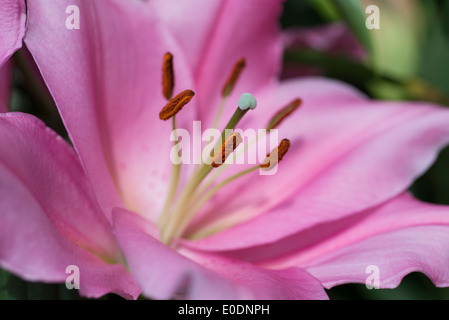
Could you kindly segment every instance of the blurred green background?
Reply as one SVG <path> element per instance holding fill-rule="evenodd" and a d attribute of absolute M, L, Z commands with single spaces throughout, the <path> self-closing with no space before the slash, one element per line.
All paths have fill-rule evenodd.
<path fill-rule="evenodd" d="M 286 0 L 281 24 L 286 33 L 291 35 L 290 44 L 285 52 L 283 77 L 318 75 L 339 79 L 355 86 L 375 99 L 427 101 L 449 106 L 449 64 L 447 60 L 449 49 L 449 0 Z M 67 135 L 50 96 L 36 79 L 25 53 L 21 52 L 14 55 L 14 89 L 11 106 L 20 106 L 20 110 L 37 115 L 62 136 Z M 327 291 L 331 299 L 366 299 L 371 300 L 400 299 L 449 299 L 449 288 L 435 288 L 428 278 L 418 272 L 406 276 L 398 288 L 386 290 L 368 290 L 365 285 L 342 285 Z M 28 283 L 0 269 L 0 299 L 80 299 L 76 290 L 67 290 L 63 284 Z M 449 204 L 449 148 L 442 151 L 437 161 L 428 172 L 418 179 L 410 189 L 418 198 L 432 203 Z M 380 29 L 367 30 L 365 23 L 370 14 L 365 13 L 365 8 L 372 3 L 379 7 Z M 101 299 L 120 299 L 112 294 Z M 306 34 L 312 34 L 309 40 L 301 37 Z"/>

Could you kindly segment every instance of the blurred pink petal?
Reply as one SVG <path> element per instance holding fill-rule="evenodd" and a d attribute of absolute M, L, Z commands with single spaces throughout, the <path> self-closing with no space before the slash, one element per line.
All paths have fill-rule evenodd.
<path fill-rule="evenodd" d="M 234 91 L 238 99 L 240 93 L 254 91 L 268 85 L 273 82 L 280 71 L 282 52 L 282 41 L 279 35 L 280 29 L 277 20 L 281 12 L 282 0 L 221 0 L 217 1 L 201 0 L 188 1 L 164 0 L 156 0 L 154 3 L 163 22 L 174 34 L 189 60 L 198 89 L 196 99 L 199 103 L 199 117 L 205 127 L 211 127 L 215 112 L 210 112 L 210 105 L 218 105 L 222 86 L 236 61 L 242 57 L 246 58 L 247 66 Z M 187 19 L 196 15 L 201 11 L 201 19 Z M 228 119 L 229 110 L 225 110 L 224 119 Z"/>
<path fill-rule="evenodd" d="M 366 57 L 366 53 L 363 47 L 358 41 L 347 26 L 341 23 L 333 23 L 331 24 L 308 28 L 302 28 L 286 29 L 283 34 L 284 47 L 288 50 L 310 49 L 334 55 L 341 55 L 359 61 L 363 61 Z"/>
<path fill-rule="evenodd" d="M 119 242 L 128 258 L 128 262 L 136 277 L 143 288 L 143 293 L 149 297 L 159 299 L 168 299 L 177 295 L 182 298 L 195 299 L 327 299 L 327 296 L 320 283 L 306 272 L 296 268 L 291 268 L 283 270 L 265 270 L 245 262 L 212 255 L 187 252 L 188 258 L 161 243 L 150 235 L 152 226 L 140 216 L 121 210 L 116 210 L 114 216 L 114 229 Z"/>
<path fill-rule="evenodd" d="M 367 54 L 363 47 L 347 26 L 341 23 L 332 23 L 330 24 L 307 28 L 294 28 L 283 30 L 283 43 L 284 47 L 287 52 L 304 51 L 316 51 L 330 56 L 334 56 L 347 59 L 358 62 L 362 62 L 366 60 Z M 324 73 L 319 66 L 304 65 L 287 61 L 283 67 L 281 78 L 286 79 L 308 76 L 317 76 Z"/>
<path fill-rule="evenodd" d="M 24 0 L 3 0 L 0 9 L 0 35 L 1 33 L 0 42 L 0 68 L 15 51 L 22 47 L 22 40 L 25 33 L 26 23 L 26 5 Z"/>
<path fill-rule="evenodd" d="M 296 266 L 305 268 L 322 281 L 327 288 L 344 283 L 365 283 L 368 276 L 366 269 L 370 266 L 376 266 L 380 272 L 380 288 L 393 288 L 399 285 L 404 276 L 412 272 L 421 272 L 427 275 L 435 285 L 442 287 L 449 286 L 447 265 L 449 261 L 449 252 L 445 249 L 449 244 L 449 214 L 446 206 L 422 203 L 408 194 L 403 194 L 379 206 L 336 221 L 323 223 L 277 243 L 267 250 L 251 250 L 253 262 L 258 261 L 266 266 L 281 268 Z M 242 251 L 238 254 L 248 254 Z"/>
<path fill-rule="evenodd" d="M 26 27 L 26 5 L 24 0 L 4 0 L 0 8 L 0 91 L 0 112 L 7 112 L 9 108 L 9 102 L 11 86 L 12 69 L 12 63 L 8 61 L 15 51 L 22 47 L 22 40 L 24 36 Z"/>
<path fill-rule="evenodd" d="M 161 121 L 157 121 L 159 112 L 164 103 L 160 86 L 160 70 L 163 56 L 171 39 L 158 26 L 147 2 L 135 0 L 126 2 L 113 0 L 99 1 L 78 1 L 64 0 L 56 3 L 42 2 L 29 2 L 29 28 L 25 40 L 39 67 L 61 113 L 63 120 L 103 208 L 108 216 L 112 207 L 125 205 L 134 210 L 155 216 L 153 210 L 162 208 L 163 194 L 166 190 L 171 165 L 168 157 L 171 146 L 166 142 L 171 130 Z M 65 7 L 78 4 L 83 21 L 79 30 L 70 30 L 59 26 L 61 19 L 66 20 Z M 189 81 L 190 75 L 183 65 L 183 57 L 174 49 L 178 79 L 176 88 L 184 88 Z M 53 43 L 53 50 L 49 50 L 41 43 Z M 166 157 L 155 157 L 152 150 L 157 150 Z M 155 194 L 154 198 L 147 197 L 148 192 Z M 62 82 L 61 75 L 69 75 Z"/>
<path fill-rule="evenodd" d="M 0 193 L 2 197 L 0 204 L 1 217 L 0 230 L 0 265 L 30 281 L 63 282 L 68 276 L 65 272 L 68 265 L 78 265 L 82 278 L 81 291 L 84 296 L 98 297 L 112 291 L 127 297 L 136 297 L 140 291 L 123 265 L 123 258 L 107 221 L 93 196 L 92 190 L 72 149 L 59 137 L 33 116 L 16 113 L 0 114 Z"/>

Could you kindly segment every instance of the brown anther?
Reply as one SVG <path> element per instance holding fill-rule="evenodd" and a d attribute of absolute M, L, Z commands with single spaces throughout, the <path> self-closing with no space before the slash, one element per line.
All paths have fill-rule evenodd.
<path fill-rule="evenodd" d="M 239 145 L 239 144 L 243 142 L 243 139 L 239 132 L 234 132 L 227 138 L 226 138 L 222 145 L 220 152 L 217 152 L 217 154 L 213 156 L 211 165 L 216 168 L 221 166 L 226 160 L 229 156 Z"/>
<path fill-rule="evenodd" d="M 276 113 L 271 119 L 268 125 L 267 126 L 266 130 L 270 130 L 275 128 L 279 126 L 284 119 L 285 119 L 297 109 L 299 108 L 302 103 L 302 99 L 295 99 Z"/>
<path fill-rule="evenodd" d="M 186 104 L 190 102 L 194 95 L 194 92 L 191 90 L 185 90 L 177 95 L 171 99 L 169 101 L 166 105 L 160 112 L 159 116 L 161 120 L 167 120 L 171 118 L 179 112 Z"/>
<path fill-rule="evenodd" d="M 163 96 L 169 101 L 172 97 L 174 85 L 174 80 L 173 61 L 173 57 L 171 53 L 167 52 L 164 56 L 163 58 L 162 79 Z"/>
<path fill-rule="evenodd" d="M 264 162 L 260 165 L 260 168 L 267 169 L 271 169 L 281 161 L 286 153 L 287 153 L 291 145 L 290 141 L 287 139 L 283 139 L 280 143 L 278 147 L 274 149 L 269 153 L 268 152 L 267 157 Z"/>
<path fill-rule="evenodd" d="M 240 58 L 236 63 L 224 86 L 222 92 L 222 96 L 225 97 L 229 96 L 233 89 L 242 71 L 245 67 L 246 66 L 246 62 L 245 58 Z"/>

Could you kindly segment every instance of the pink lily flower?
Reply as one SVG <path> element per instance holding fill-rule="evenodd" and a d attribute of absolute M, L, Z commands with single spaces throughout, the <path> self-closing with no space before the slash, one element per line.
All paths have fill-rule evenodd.
<path fill-rule="evenodd" d="M 108 291 L 136 297 L 140 290 L 148 298 L 167 299 L 179 294 L 190 299 L 232 298 L 261 299 L 327 299 L 323 288 L 350 282 L 365 283 L 367 266 L 376 265 L 381 272 L 380 286 L 387 289 L 397 286 L 404 275 L 414 271 L 424 272 L 438 286 L 448 286 L 449 238 L 447 207 L 427 204 L 413 199 L 406 191 L 410 184 L 430 166 L 441 148 L 449 142 L 449 111 L 430 104 L 375 102 L 345 84 L 321 78 L 306 78 L 279 82 L 282 42 L 277 21 L 281 8 L 281 0 L 176 1 L 62 0 L 60 1 L 28 1 L 28 28 L 25 40 L 55 100 L 74 146 L 74 150 L 32 116 L 11 113 L 0 116 L 0 213 L 0 265 L 28 280 L 63 281 L 65 268 L 69 263 L 80 266 L 82 295 L 97 296 Z M 167 230 L 159 227 L 173 168 L 169 155 L 173 144 L 169 139 L 172 128 L 167 122 L 159 120 L 159 112 L 167 102 L 161 92 L 161 59 L 168 50 L 174 55 L 175 93 L 191 88 L 196 95 L 176 117 L 180 128 L 191 128 L 192 120 L 200 120 L 204 129 L 212 126 L 220 103 L 222 87 L 235 61 L 244 56 L 248 63 L 230 95 L 220 121 L 222 127 L 235 109 L 240 92 L 251 92 L 258 98 L 258 106 L 244 117 L 241 128 L 263 128 L 277 110 L 298 98 L 304 101 L 301 109 L 285 118 L 278 128 L 280 136 L 290 139 L 292 145 L 273 176 L 261 176 L 255 173 L 245 175 L 223 188 L 194 214 L 180 234 L 171 234 L 170 241 L 161 241 Z M 80 8 L 80 29 L 65 29 L 66 7 L 75 4 Z M 179 187 L 181 195 L 194 171 L 183 167 Z M 222 174 L 224 180 L 240 169 L 232 168 Z M 185 207 L 181 206 L 175 213 L 183 214 Z"/>

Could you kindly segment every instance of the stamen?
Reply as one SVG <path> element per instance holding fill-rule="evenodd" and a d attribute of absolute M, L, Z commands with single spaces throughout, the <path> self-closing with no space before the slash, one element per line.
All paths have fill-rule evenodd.
<path fill-rule="evenodd" d="M 173 98 L 169 100 L 169 101 L 166 106 L 162 109 L 159 115 L 160 119 L 163 120 L 167 120 L 174 116 L 175 115 L 188 103 L 189 103 L 195 94 L 192 90 L 185 90 Z"/>
<path fill-rule="evenodd" d="M 266 130 L 268 131 L 277 127 L 281 124 L 281 122 L 285 119 L 297 109 L 299 108 L 302 103 L 302 99 L 295 99 L 290 103 L 277 112 L 271 119 L 267 126 Z"/>
<path fill-rule="evenodd" d="M 196 212 L 198 212 L 205 203 L 221 189 L 232 182 L 243 176 L 251 173 L 260 168 L 259 166 L 255 166 L 238 173 L 230 177 L 218 184 L 212 188 L 203 188 L 197 192 L 188 206 L 186 215 L 183 218 L 174 237 L 181 237 L 187 226 L 189 221 L 192 219 Z M 209 190 L 206 192 L 204 191 Z"/>
<path fill-rule="evenodd" d="M 212 128 L 216 129 L 218 126 L 228 98 L 232 91 L 236 83 L 239 78 L 241 73 L 246 65 L 246 62 L 245 58 L 242 58 L 237 61 L 222 90 L 222 96 L 221 101 L 214 120 Z"/>
<path fill-rule="evenodd" d="M 222 97 L 228 97 L 231 93 L 236 83 L 239 78 L 242 71 L 245 67 L 246 66 L 246 62 L 245 58 L 240 58 L 236 63 L 224 86 L 222 92 Z"/>
<path fill-rule="evenodd" d="M 179 181 L 181 174 L 181 164 L 177 164 L 173 163 L 172 165 L 172 169 L 170 182 L 168 192 L 163 209 L 158 222 L 161 226 L 165 224 L 168 218 L 170 207 L 172 203 L 175 198 L 178 187 Z M 177 153 L 179 153 L 180 149 L 177 143 L 178 139 L 176 132 L 177 128 L 176 123 L 176 116 L 172 116 L 172 124 L 173 132 L 175 136 L 174 143 L 174 147 Z"/>
<path fill-rule="evenodd" d="M 169 100 L 172 98 L 173 91 L 174 85 L 174 80 L 173 61 L 173 57 L 171 53 L 167 52 L 164 56 L 163 58 L 162 79 L 162 84 L 163 94 L 166 99 Z"/>
<path fill-rule="evenodd" d="M 194 195 L 191 201 L 187 206 L 187 212 L 183 218 L 182 218 L 178 228 L 174 236 L 176 238 L 181 237 L 189 222 L 205 203 L 221 189 L 241 177 L 251 173 L 260 168 L 264 170 L 270 169 L 280 162 L 288 151 L 290 147 L 290 141 L 287 139 L 283 139 L 280 143 L 278 147 L 274 149 L 271 153 L 267 154 L 267 158 L 262 165 L 256 165 L 238 173 L 226 179 L 212 188 L 209 188 L 209 185 L 205 185 L 199 190 Z"/>
<path fill-rule="evenodd" d="M 289 140 L 287 139 L 283 139 L 280 143 L 278 147 L 274 149 L 268 154 L 267 153 L 267 157 L 264 162 L 260 165 L 260 168 L 269 170 L 279 163 L 283 158 L 286 153 L 287 153 L 289 149 L 291 144 Z"/>
<path fill-rule="evenodd" d="M 241 136 L 238 132 L 234 132 L 224 141 L 222 145 L 221 152 L 218 152 L 217 154 L 213 156 L 211 165 L 215 168 L 220 167 L 226 160 L 233 151 L 243 142 L 243 138 Z"/>

